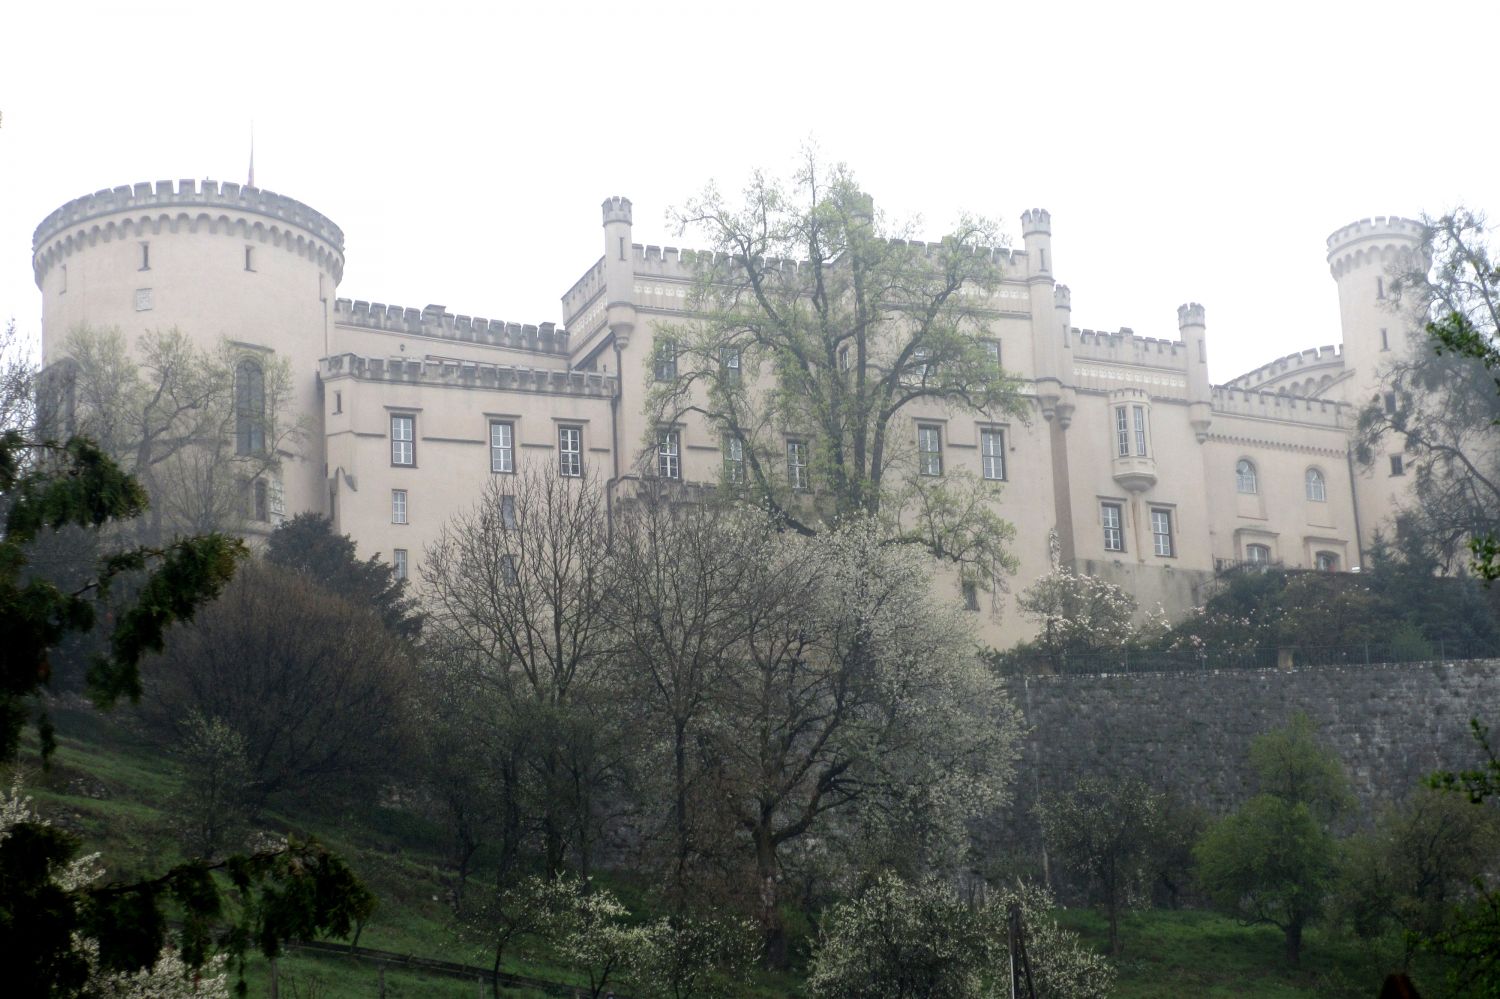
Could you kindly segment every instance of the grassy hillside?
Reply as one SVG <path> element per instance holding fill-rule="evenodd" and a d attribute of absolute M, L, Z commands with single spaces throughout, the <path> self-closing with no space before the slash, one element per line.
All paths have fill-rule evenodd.
<path fill-rule="evenodd" d="M 1119 964 L 1121 999 L 1235 996 L 1274 999 L 1375 996 L 1393 949 L 1372 949 L 1340 934 L 1311 931 L 1301 969 L 1284 968 L 1280 933 L 1268 927 L 1247 928 L 1211 913 L 1154 911 L 1130 916 L 1122 924 L 1125 953 Z M 45 816 L 84 837 L 86 849 L 101 851 L 110 878 L 128 879 L 157 871 L 180 859 L 167 805 L 179 782 L 170 760 L 117 716 L 102 716 L 82 707 L 57 712 L 60 745 L 50 772 L 41 773 L 33 750 L 22 759 L 28 790 Z M 358 936 L 360 946 L 485 967 L 491 962 L 483 947 L 459 934 L 452 925 L 437 830 L 405 813 L 373 804 L 358 811 L 329 812 L 306 804 L 295 813 L 270 813 L 268 822 L 280 830 L 314 834 L 340 853 L 380 897 L 379 908 Z M 282 997 L 339 999 L 378 996 L 380 969 L 373 962 L 302 953 L 283 957 L 278 970 Z M 390 999 L 473 999 L 481 994 L 479 983 L 387 967 L 384 986 Z M 506 962 L 506 971 L 557 981 L 570 981 L 569 973 L 550 962 L 544 949 L 521 944 Z M 1090 911 L 1064 910 L 1058 918 L 1102 951 L 1107 938 L 1103 919 Z M 800 980 L 786 977 L 757 982 L 756 994 L 766 997 L 799 995 Z M 269 995 L 269 967 L 258 959 L 248 972 L 252 995 Z M 1444 995 L 1437 975 L 1429 969 L 1419 983 L 1428 999 Z M 621 893 L 634 900 L 641 886 L 625 883 Z M 506 995 L 539 998 L 543 993 L 511 990 Z"/>

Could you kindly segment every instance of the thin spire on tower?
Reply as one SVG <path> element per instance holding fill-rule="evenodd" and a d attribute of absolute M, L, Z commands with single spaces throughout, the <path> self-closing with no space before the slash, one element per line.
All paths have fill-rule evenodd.
<path fill-rule="evenodd" d="M 254 127 L 252 121 L 250 141 L 250 152 L 248 174 L 246 187 L 255 187 L 254 148 Z"/>

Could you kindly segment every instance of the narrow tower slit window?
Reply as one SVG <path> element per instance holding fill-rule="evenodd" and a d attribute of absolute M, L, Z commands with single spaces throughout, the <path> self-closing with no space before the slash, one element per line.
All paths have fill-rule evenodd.
<path fill-rule="evenodd" d="M 253 247 L 248 245 L 244 249 L 244 270 L 252 273 L 255 269 L 253 265 Z"/>
<path fill-rule="evenodd" d="M 140 242 L 141 256 L 141 262 L 138 269 L 142 271 L 150 270 L 150 246 L 149 242 Z"/>

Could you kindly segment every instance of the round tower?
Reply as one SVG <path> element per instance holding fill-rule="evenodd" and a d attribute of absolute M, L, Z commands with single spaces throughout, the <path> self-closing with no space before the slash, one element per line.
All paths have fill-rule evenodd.
<path fill-rule="evenodd" d="M 1400 280 L 1414 272 L 1424 272 L 1429 264 L 1423 252 L 1425 229 L 1421 223 L 1397 216 L 1367 218 L 1341 228 L 1327 238 L 1327 258 L 1339 292 L 1344 372 L 1338 397 L 1352 406 L 1351 424 L 1365 406 L 1381 402 L 1384 389 L 1382 371 L 1386 364 L 1409 354 L 1416 343 L 1424 303 L 1407 294 L 1397 297 Z M 1388 532 L 1393 514 L 1408 501 L 1410 484 L 1399 440 L 1386 440 L 1386 453 L 1375 455 L 1372 465 L 1355 469 L 1354 490 L 1361 549 L 1367 549 L 1375 531 Z"/>
<path fill-rule="evenodd" d="M 1043 209 L 1031 209 L 1023 213 L 1021 222 L 1026 256 L 1026 278 L 1028 289 L 1037 396 L 1044 420 L 1052 420 L 1062 399 L 1064 381 L 1071 381 L 1071 372 L 1062 372 L 1062 351 L 1056 315 L 1058 303 L 1052 271 L 1050 213 Z"/>
<path fill-rule="evenodd" d="M 1201 304 L 1194 302 L 1181 305 L 1177 309 L 1180 339 L 1187 351 L 1187 378 L 1190 420 L 1197 441 L 1201 444 L 1206 440 L 1211 424 L 1211 385 L 1208 375 L 1206 352 L 1206 312 Z"/>
<path fill-rule="evenodd" d="M 1422 253 L 1425 230 L 1421 223 L 1397 216 L 1366 218 L 1337 230 L 1327 238 L 1327 258 L 1339 291 L 1344 370 L 1353 374 L 1345 380 L 1344 401 L 1362 407 L 1379 392 L 1379 369 L 1388 361 L 1407 352 L 1409 333 L 1416 327 L 1420 306 L 1408 297 L 1397 303 L 1395 282 L 1410 273 L 1427 269 Z"/>
<path fill-rule="evenodd" d="M 43 295 L 43 360 L 47 365 L 63 357 L 69 332 L 75 328 L 119 329 L 131 344 L 149 330 L 179 330 L 208 352 L 227 342 L 243 361 L 287 360 L 293 377 L 291 412 L 277 416 L 285 426 L 297 420 L 308 432 L 282 456 L 270 503 L 287 517 L 304 510 L 326 512 L 327 500 L 322 459 L 323 424 L 317 377 L 317 361 L 326 352 L 330 306 L 344 267 L 344 239 L 339 226 L 306 205 L 272 192 L 234 183 L 163 180 L 105 190 L 70 201 L 43 220 L 33 238 L 33 275 Z"/>

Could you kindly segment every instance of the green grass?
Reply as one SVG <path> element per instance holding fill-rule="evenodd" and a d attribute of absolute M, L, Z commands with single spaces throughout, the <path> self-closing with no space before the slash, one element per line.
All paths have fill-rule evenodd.
<path fill-rule="evenodd" d="M 1291 969 L 1286 962 L 1282 932 L 1270 926 L 1247 927 L 1215 913 L 1192 910 L 1151 910 L 1121 917 L 1122 956 L 1115 962 L 1120 978 L 1114 995 L 1120 999 L 1154 999 L 1252 997 L 1256 999 L 1368 999 L 1378 994 L 1384 975 L 1395 967 L 1400 951 L 1393 940 L 1369 945 L 1344 934 L 1313 927 L 1305 933 L 1299 966 Z M 1074 909 L 1057 912 L 1059 922 L 1101 951 L 1108 950 L 1107 923 L 1098 912 Z M 1418 965 L 1413 974 L 1424 998 L 1437 999 L 1445 995 L 1438 969 Z"/>

